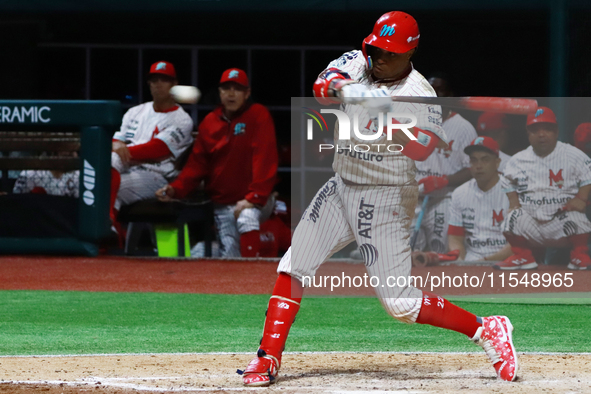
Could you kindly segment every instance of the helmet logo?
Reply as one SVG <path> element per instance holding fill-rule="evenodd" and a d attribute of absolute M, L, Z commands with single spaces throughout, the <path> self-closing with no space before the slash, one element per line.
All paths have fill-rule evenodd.
<path fill-rule="evenodd" d="M 239 72 L 237 70 L 233 70 L 229 72 L 228 78 L 238 78 L 239 76 Z"/>
<path fill-rule="evenodd" d="M 386 36 L 392 36 L 395 32 L 395 28 L 394 26 L 390 26 L 384 25 L 381 30 L 379 35 L 381 36 L 379 37 Z"/>
<path fill-rule="evenodd" d="M 479 137 L 474 141 L 473 145 L 482 145 L 484 141 L 484 138 L 483 137 Z"/>
<path fill-rule="evenodd" d="M 535 118 L 536 118 L 543 114 L 544 112 L 544 110 L 542 109 L 538 109 L 535 114 L 534 117 Z"/>
<path fill-rule="evenodd" d="M 155 70 L 166 70 L 166 63 L 164 62 L 159 62 L 156 66 Z"/>
<path fill-rule="evenodd" d="M 483 122 L 481 124 L 480 122 L 480 127 L 482 130 L 486 129 L 486 124 L 487 123 Z"/>
<path fill-rule="evenodd" d="M 420 34 L 415 37 L 408 37 L 407 42 L 409 43 L 413 41 L 418 40 L 420 36 Z"/>

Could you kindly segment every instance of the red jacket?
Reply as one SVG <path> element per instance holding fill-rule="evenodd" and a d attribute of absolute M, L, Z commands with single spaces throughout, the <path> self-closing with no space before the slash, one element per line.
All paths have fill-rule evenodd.
<path fill-rule="evenodd" d="M 269 112 L 263 105 L 253 104 L 246 107 L 237 117 L 230 121 L 224 116 L 221 106 L 207 115 L 198 128 L 198 134 L 190 156 L 178 178 L 171 185 L 179 198 L 184 198 L 205 179 L 206 191 L 214 203 L 233 204 L 245 198 L 253 204 L 264 205 L 276 182 L 278 158 L 274 125 Z"/>

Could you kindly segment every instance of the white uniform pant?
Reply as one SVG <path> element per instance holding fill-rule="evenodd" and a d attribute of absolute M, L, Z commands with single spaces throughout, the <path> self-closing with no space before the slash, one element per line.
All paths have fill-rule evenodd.
<path fill-rule="evenodd" d="M 427 205 L 423 218 L 415 246 L 415 250 L 433 251 L 439 253 L 446 253 L 448 249 L 447 233 L 449 224 L 449 212 L 451 201 L 451 197 L 442 197 L 444 198 L 431 199 Z M 417 217 L 421 207 L 419 203 L 415 211 Z"/>
<path fill-rule="evenodd" d="M 552 220 L 544 222 L 536 220 L 522 208 L 517 208 L 509 213 L 502 224 L 503 232 L 524 237 L 534 246 L 547 247 L 564 247 L 571 246 L 567 239 L 570 235 L 585 234 L 591 232 L 591 223 L 584 213 L 573 211 L 563 212 L 556 215 Z"/>
<path fill-rule="evenodd" d="M 266 204 L 262 209 L 258 208 L 249 208 L 242 210 L 237 219 L 234 215 L 235 204 L 225 205 L 216 205 L 214 209 L 214 217 L 220 243 L 221 256 L 226 258 L 241 257 L 240 246 L 240 235 L 251 231 L 260 230 L 260 224 L 269 218 L 273 211 L 275 201 L 274 197 L 269 197 Z"/>
<path fill-rule="evenodd" d="M 409 284 L 402 287 L 386 285 L 389 277 L 398 277 L 403 276 L 408 279 L 411 273 L 410 227 L 418 195 L 418 186 L 346 186 L 338 175 L 329 180 L 318 192 L 300 220 L 292 239 L 292 246 L 280 261 L 278 271 L 287 273 L 301 280 L 303 276 L 313 276 L 321 265 L 336 252 L 355 240 L 359 246 L 369 275 L 378 277 L 380 285 L 374 288 L 387 312 L 396 319 L 409 323 L 415 322 L 421 307 L 422 291 Z"/>
<path fill-rule="evenodd" d="M 131 166 L 123 164 L 118 154 L 112 152 L 111 162 L 113 167 L 121 174 L 121 182 L 120 187 L 115 204 L 115 209 L 120 210 L 121 206 L 128 205 L 141 200 L 155 198 L 155 192 L 169 183 L 163 175 L 146 169 L 141 166 Z"/>

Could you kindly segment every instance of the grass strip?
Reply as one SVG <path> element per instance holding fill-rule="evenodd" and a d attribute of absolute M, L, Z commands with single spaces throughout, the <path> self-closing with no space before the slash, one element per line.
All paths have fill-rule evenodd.
<path fill-rule="evenodd" d="M 254 352 L 260 340 L 268 295 L 233 295 L 142 293 L 63 292 L 43 291 L 0 291 L 0 355 L 38 355 L 124 353 L 225 352 Z M 375 298 L 309 298 L 304 300 L 288 341 L 287 351 L 480 351 L 464 335 L 429 326 L 402 324 L 389 317 Z M 591 352 L 591 347 L 586 328 L 591 318 L 591 305 L 538 305 L 471 302 L 460 301 L 456 303 L 480 316 L 503 314 L 510 317 L 515 327 L 514 341 L 518 351 L 539 352 Z"/>

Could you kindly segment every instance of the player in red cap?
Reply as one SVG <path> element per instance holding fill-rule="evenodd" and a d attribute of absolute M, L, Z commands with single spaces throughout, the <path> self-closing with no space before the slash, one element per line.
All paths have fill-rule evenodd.
<path fill-rule="evenodd" d="M 504 152 L 504 151 L 508 149 L 509 141 L 509 125 L 507 121 L 507 115 L 502 113 L 485 112 L 479 116 L 476 126 L 477 135 L 489 137 L 495 140 L 500 148 L 499 152 L 499 156 L 501 160 L 501 163 L 499 167 L 499 172 L 503 173 L 505 167 L 511 156 Z"/>
<path fill-rule="evenodd" d="M 174 66 L 166 61 L 158 61 L 151 65 L 148 77 L 148 84 L 153 101 L 130 108 L 123 117 L 121 128 L 113 137 L 111 163 L 112 161 L 111 182 L 111 219 L 117 228 L 116 215 L 120 207 L 144 199 L 153 198 L 154 192 L 178 176 L 178 160 L 193 141 L 192 135 L 193 123 L 191 118 L 174 100 L 169 91 L 178 82 Z M 122 231 L 118 230 L 119 236 L 122 237 Z"/>
<path fill-rule="evenodd" d="M 584 214 L 591 189 L 591 160 L 581 150 L 557 140 L 559 131 L 556 116 L 550 108 L 540 106 L 535 113 L 528 116 L 526 124 L 527 135 L 531 146 L 513 156 L 506 167 L 503 187 L 510 201 L 510 212 L 505 219 L 503 230 L 514 255 L 493 267 L 503 270 L 532 269 L 538 267 L 531 248 L 558 247 L 572 247 L 568 269 L 579 270 L 590 269 L 591 261 L 587 244 L 591 230 L 591 223 Z"/>
<path fill-rule="evenodd" d="M 470 169 L 473 179 L 456 188 L 452 194 L 450 210 L 450 219 L 448 233 L 449 250 L 460 250 L 459 259 L 467 261 L 502 261 L 511 255 L 511 249 L 502 232 L 501 225 L 509 207 L 509 201 L 502 189 L 498 169 L 501 161 L 499 157 L 499 146 L 495 140 L 489 137 L 477 137 L 463 150 L 470 158 Z"/>
<path fill-rule="evenodd" d="M 586 122 L 580 124 L 576 129 L 574 135 L 574 143 L 576 147 L 584 152 L 588 155 L 591 154 L 591 123 Z"/>
<path fill-rule="evenodd" d="M 425 160 L 437 146 L 447 147 L 439 106 L 392 103 L 392 96 L 435 96 L 435 92 L 422 75 L 414 69 L 410 60 L 419 42 L 419 29 L 413 17 L 403 12 L 396 11 L 384 14 L 376 23 L 371 34 L 363 41 L 363 51 L 352 51 L 329 63 L 314 84 L 314 95 L 322 102 L 343 102 L 341 109 L 349 118 L 358 119 L 359 130 L 349 139 L 339 140 L 339 130 L 335 130 L 335 145 L 339 144 L 332 163 L 335 174 L 319 190 L 300 220 L 292 238 L 292 246 L 279 262 L 277 279 L 268 304 L 262 337 L 256 355 L 241 373 L 245 386 L 268 386 L 276 381 L 289 331 L 299 310 L 303 295 L 304 277 L 310 279 L 327 259 L 350 243 L 357 241 L 369 275 L 384 285 L 391 276 L 408 278 L 411 272 L 410 227 L 418 196 L 415 160 Z M 393 318 L 403 322 L 427 324 L 460 332 L 485 349 L 500 379 L 511 381 L 515 379 L 518 366 L 517 357 L 512 342 L 512 324 L 506 316 L 479 317 L 430 292 L 420 290 L 409 283 L 401 285 L 373 287 L 385 309 Z M 362 140 L 360 133 L 376 137 L 375 142 L 387 142 L 384 130 L 379 128 L 378 112 L 397 114 L 412 114 L 415 119 L 408 131 L 416 140 L 400 130 L 390 135 L 404 147 L 403 152 L 379 152 L 376 145 L 366 156 L 345 150 L 346 146 Z"/>
<path fill-rule="evenodd" d="M 199 126 L 198 135 L 191 154 L 179 177 L 172 183 L 161 188 L 155 195 L 162 201 L 167 201 L 173 198 L 183 198 L 199 187 L 201 182 L 205 180 L 205 189 L 211 199 L 216 205 L 214 213 L 222 257 L 255 257 L 259 255 L 260 247 L 260 223 L 270 216 L 274 207 L 274 200 L 271 196 L 276 180 L 278 158 L 274 125 L 270 113 L 263 105 L 249 102 L 250 92 L 249 79 L 243 70 L 236 68 L 230 68 L 223 73 L 219 84 L 220 106 L 206 116 Z"/>

